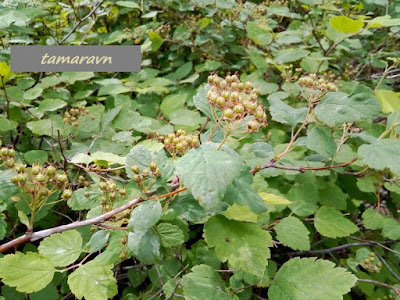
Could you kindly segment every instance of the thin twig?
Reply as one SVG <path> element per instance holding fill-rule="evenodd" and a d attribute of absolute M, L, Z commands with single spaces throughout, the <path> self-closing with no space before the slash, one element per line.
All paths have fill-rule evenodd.
<path fill-rule="evenodd" d="M 357 280 L 361 282 L 371 283 L 374 284 L 386 287 L 392 289 L 396 292 L 396 294 L 400 296 L 400 289 L 399 289 L 396 287 L 382 282 L 370 279 L 364 279 L 358 278 Z"/>

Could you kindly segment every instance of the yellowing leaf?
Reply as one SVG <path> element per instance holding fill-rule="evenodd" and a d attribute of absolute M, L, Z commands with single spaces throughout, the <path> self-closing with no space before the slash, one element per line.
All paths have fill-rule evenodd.
<path fill-rule="evenodd" d="M 232 220 L 240 221 L 244 221 L 252 223 L 257 223 L 257 214 L 256 214 L 250 210 L 250 208 L 246 205 L 239 205 L 235 203 L 227 209 L 224 213 L 224 216 L 229 219 Z"/>
<path fill-rule="evenodd" d="M 263 200 L 266 204 L 281 205 L 288 205 L 292 203 L 292 202 L 280 196 L 273 194 L 271 194 L 262 192 L 258 194 Z"/>
<path fill-rule="evenodd" d="M 392 112 L 400 109 L 400 97 L 394 92 L 390 90 L 379 90 L 375 91 L 375 93 L 382 106 L 382 112 L 385 113 L 390 113 Z"/>
<path fill-rule="evenodd" d="M 329 21 L 330 25 L 335 29 L 341 32 L 347 34 L 360 32 L 358 31 L 363 27 L 364 23 L 360 20 L 353 20 L 346 16 L 333 16 Z"/>
<path fill-rule="evenodd" d="M 5 84 L 13 74 L 11 71 L 10 67 L 7 63 L 3 62 L 0 62 L 0 75 L 2 78 L 2 79 L 0 78 L 0 87 L 4 86 L 3 85 L 3 83 Z"/>

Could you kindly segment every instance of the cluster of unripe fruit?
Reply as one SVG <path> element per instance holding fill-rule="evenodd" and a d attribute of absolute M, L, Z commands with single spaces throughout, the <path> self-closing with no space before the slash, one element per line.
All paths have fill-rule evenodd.
<path fill-rule="evenodd" d="M 3 161 L 4 165 L 8 168 L 13 168 L 15 164 L 15 150 L 11 148 L 3 147 L 0 150 L 0 160 Z M 2 144 L 2 143 L 0 140 L 0 148 Z"/>
<path fill-rule="evenodd" d="M 267 125 L 267 118 L 265 110 L 258 100 L 259 90 L 253 87 L 252 82 L 242 82 L 236 73 L 232 75 L 228 74 L 224 79 L 215 74 L 211 74 L 208 78 L 210 89 L 207 95 L 207 98 L 211 106 L 217 108 L 221 111 L 223 119 L 229 122 L 242 121 L 248 117 L 253 117 L 251 121 L 248 122 L 247 129 L 248 132 L 257 132 L 259 128 Z"/>
<path fill-rule="evenodd" d="M 76 127 L 79 125 L 78 118 L 81 116 L 89 114 L 89 112 L 85 106 L 79 106 L 77 107 L 71 108 L 67 111 L 64 114 L 64 123 L 69 124 L 71 124 Z"/>
<path fill-rule="evenodd" d="M 188 134 L 184 129 L 180 129 L 175 132 L 169 134 L 165 136 L 160 136 L 160 140 L 163 142 L 164 146 L 170 154 L 174 157 L 179 154 L 180 155 L 185 154 L 188 150 L 192 148 L 196 148 L 200 145 L 200 141 L 197 135 Z"/>
<path fill-rule="evenodd" d="M 14 164 L 14 169 L 17 174 L 13 175 L 10 180 L 15 185 L 23 187 L 27 184 L 27 189 L 30 186 L 35 186 L 36 188 L 30 190 L 33 192 L 38 193 L 38 197 L 48 197 L 50 193 L 47 187 L 47 183 L 52 183 L 59 187 L 62 191 L 61 198 L 65 200 L 69 199 L 72 195 L 72 189 L 66 188 L 68 185 L 68 177 L 65 172 L 57 173 L 57 169 L 51 165 L 46 168 L 39 164 L 33 164 L 29 170 L 25 164 L 19 163 Z"/>
<path fill-rule="evenodd" d="M 131 170 L 134 174 L 132 178 L 134 182 L 144 190 L 148 190 L 153 183 L 154 183 L 157 178 L 161 177 L 161 172 L 157 165 L 157 163 L 153 161 L 149 164 L 149 168 L 146 168 L 142 170 L 140 170 L 139 166 L 135 165 L 131 165 Z M 145 185 L 146 181 L 146 179 L 150 179 L 148 186 Z"/>
<path fill-rule="evenodd" d="M 300 77 L 298 81 L 299 85 L 304 87 L 325 92 L 336 92 L 338 89 L 335 83 L 329 81 L 322 77 L 315 74 L 316 73 L 311 73 L 311 74 Z"/>
<path fill-rule="evenodd" d="M 117 187 L 116 183 L 112 180 L 108 180 L 106 181 L 102 181 L 99 183 L 99 187 L 102 191 L 103 195 L 101 199 L 101 203 L 103 208 L 103 213 L 112 210 L 114 201 L 117 197 L 118 194 L 122 197 L 126 196 L 126 190 L 123 188 L 117 188 Z M 88 198 L 90 197 L 90 193 L 89 192 L 85 192 L 84 196 Z"/>
<path fill-rule="evenodd" d="M 376 262 L 375 261 L 375 254 L 376 253 L 372 252 L 368 255 L 370 256 L 364 260 L 364 262 L 363 266 L 367 271 L 372 272 L 378 273 L 380 272 L 382 267 L 382 263 L 380 261 Z"/>

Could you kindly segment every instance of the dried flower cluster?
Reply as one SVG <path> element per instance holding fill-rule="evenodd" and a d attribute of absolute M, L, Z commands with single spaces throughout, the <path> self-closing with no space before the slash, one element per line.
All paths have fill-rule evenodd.
<path fill-rule="evenodd" d="M 65 112 L 64 115 L 64 123 L 68 124 L 69 123 L 76 127 L 79 125 L 78 119 L 79 117 L 84 115 L 89 114 L 89 112 L 86 107 L 82 106 L 77 106 L 79 107 L 72 108 Z"/>
<path fill-rule="evenodd" d="M 221 112 L 224 120 L 231 122 L 239 123 L 249 117 L 253 118 L 247 125 L 247 132 L 257 132 L 261 127 L 265 127 L 267 124 L 267 119 L 265 110 L 258 100 L 259 90 L 253 87 L 251 82 L 241 82 L 237 74 L 232 75 L 228 74 L 224 79 L 215 74 L 211 74 L 208 78 L 210 89 L 207 95 L 208 100 L 212 107 L 218 108 Z"/>
<path fill-rule="evenodd" d="M 336 92 L 338 89 L 335 83 L 332 82 L 320 76 L 317 76 L 315 73 L 311 73 L 311 74 L 303 76 L 299 78 L 298 82 L 301 86 L 309 88 L 316 90 L 319 90 L 325 92 Z"/>
<path fill-rule="evenodd" d="M 183 155 L 192 148 L 196 148 L 201 144 L 197 135 L 189 134 L 183 129 L 180 129 L 175 132 L 171 133 L 166 136 L 162 136 L 160 137 L 165 147 L 172 157 L 176 157 L 178 155 Z"/>

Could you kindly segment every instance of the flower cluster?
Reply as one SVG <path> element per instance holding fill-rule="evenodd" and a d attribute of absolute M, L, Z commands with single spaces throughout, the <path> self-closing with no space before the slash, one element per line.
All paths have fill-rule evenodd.
<path fill-rule="evenodd" d="M 300 86 L 316 90 L 319 90 L 325 92 L 336 92 L 338 89 L 335 83 L 332 82 L 320 76 L 318 76 L 314 73 L 311 73 L 311 74 L 303 76 L 299 78 L 298 82 Z"/>
<path fill-rule="evenodd" d="M 86 107 L 82 106 L 77 106 L 79 107 L 72 108 L 65 112 L 64 115 L 64 123 L 68 124 L 69 123 L 76 127 L 79 125 L 78 120 L 79 117 L 84 115 L 89 114 L 89 112 Z"/>
<path fill-rule="evenodd" d="M 175 132 L 171 133 L 166 136 L 162 136 L 160 137 L 165 147 L 172 157 L 176 157 L 178 155 L 183 155 L 192 148 L 196 148 L 201 144 L 197 135 L 189 134 L 183 129 L 180 129 Z"/>
<path fill-rule="evenodd" d="M 229 122 L 236 122 L 235 126 L 249 117 L 252 117 L 251 121 L 247 123 L 247 132 L 257 132 L 259 128 L 267 125 L 267 119 L 265 110 L 258 100 L 259 90 L 253 87 L 251 82 L 242 82 L 239 78 L 237 74 L 232 75 L 228 74 L 224 79 L 212 73 L 208 78 L 210 89 L 207 95 L 207 99 L 213 108 L 217 108 L 221 111 L 223 119 Z"/>

